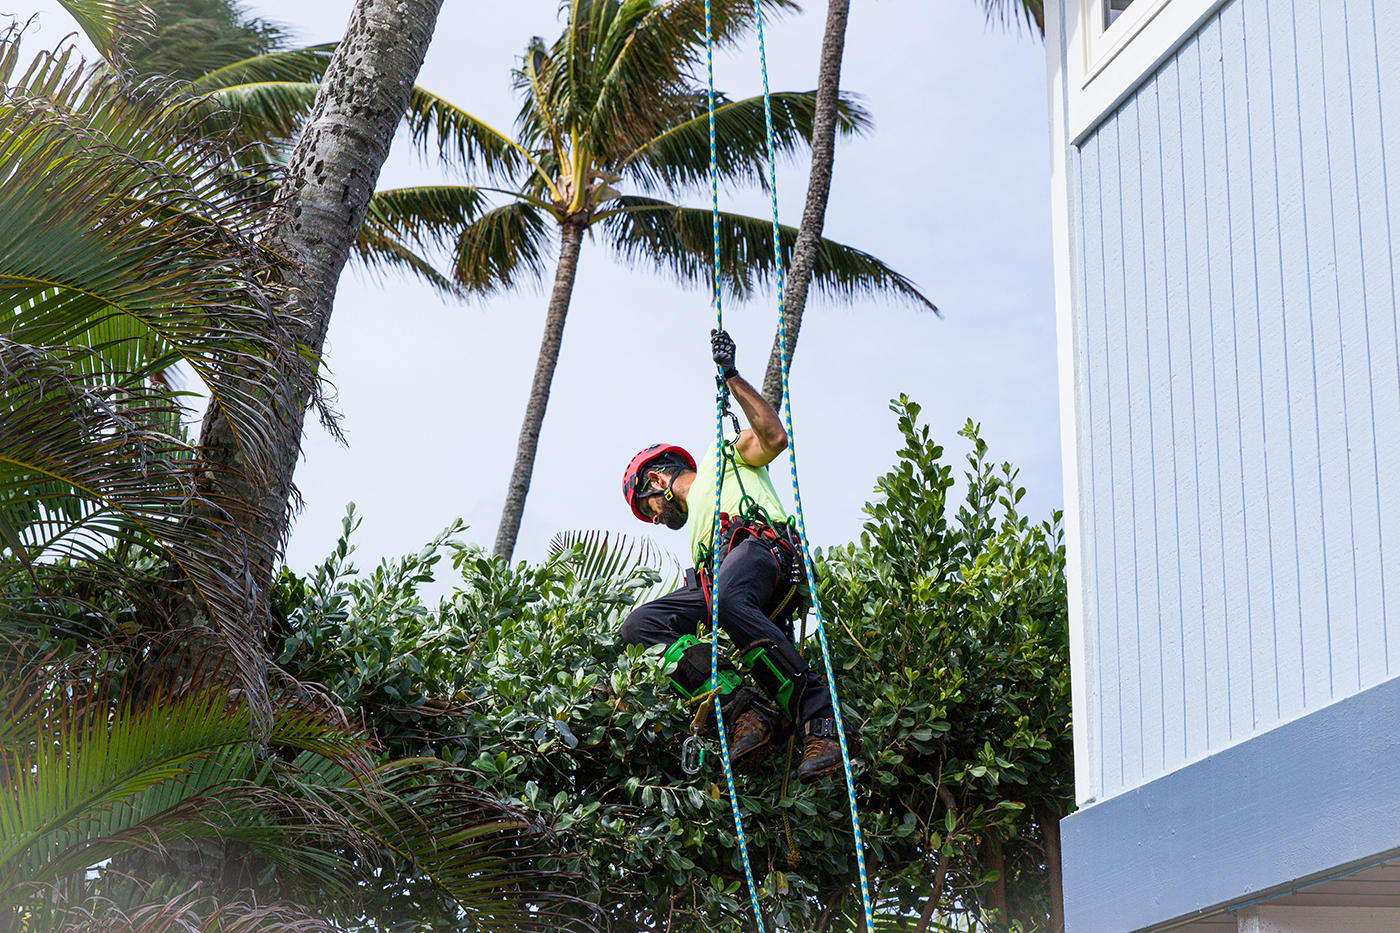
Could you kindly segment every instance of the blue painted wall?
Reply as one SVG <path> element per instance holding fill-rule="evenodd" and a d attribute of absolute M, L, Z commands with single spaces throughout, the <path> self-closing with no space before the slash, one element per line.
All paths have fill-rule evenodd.
<path fill-rule="evenodd" d="M 1111 796 L 1400 673 L 1400 327 L 1396 326 L 1400 227 L 1400 7 L 1394 0 L 1235 0 L 1225 5 L 1070 154 L 1076 302 L 1078 459 L 1092 709 L 1100 798 Z"/>

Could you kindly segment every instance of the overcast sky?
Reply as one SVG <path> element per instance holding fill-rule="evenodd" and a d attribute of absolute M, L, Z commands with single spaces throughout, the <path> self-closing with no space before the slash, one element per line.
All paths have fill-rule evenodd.
<path fill-rule="evenodd" d="M 888 399 L 907 392 L 959 465 L 967 445 L 954 434 L 967 418 L 980 422 L 994 458 L 1015 463 L 1028 490 L 1023 510 L 1038 520 L 1062 505 L 1054 342 L 1044 48 L 1038 40 L 986 24 L 976 0 L 858 0 L 852 3 L 842 85 L 863 96 L 875 119 L 874 133 L 839 145 L 825 235 L 873 253 L 916 281 L 944 311 L 944 318 L 879 300 L 843 306 L 811 301 L 793 367 L 794 419 L 804 507 L 813 544 L 840 544 L 858 536 L 875 479 L 892 465 L 899 441 Z M 347 448 L 310 423 L 297 482 L 306 502 L 294 526 L 286 561 L 299 572 L 314 566 L 332 547 L 346 503 L 354 500 L 364 520 L 358 539 L 360 565 L 414 550 L 456 516 L 467 520 L 469 538 L 489 547 L 493 541 L 538 349 L 547 297 L 542 287 L 465 304 L 445 304 L 423 286 L 392 279 L 381 283 L 351 267 L 341 280 L 327 347 Z M 656 441 L 680 442 L 699 454 L 713 434 L 713 367 L 707 351 L 713 313 L 704 290 L 683 288 L 653 270 L 622 266 L 600 240 L 586 240 L 516 556 L 538 559 L 559 530 L 605 528 L 650 535 L 679 555 L 685 550 L 680 534 L 647 528 L 633 520 L 620 495 L 621 469 L 638 449 Z M 509 127 L 518 108 L 508 76 L 530 37 L 558 35 L 557 0 L 446 1 L 419 83 L 499 127 Z M 766 25 L 772 89 L 814 88 L 825 6 L 809 0 L 806 12 Z M 352 0 L 256 1 L 246 8 L 285 26 L 306 44 L 340 38 Z M 726 304 L 725 323 L 737 340 L 740 371 L 759 384 L 777 320 L 773 297 Z M 731 96 L 749 96 L 761 88 L 755 44 L 717 60 L 717 85 Z M 441 172 L 418 161 L 400 139 L 381 178 L 381 188 L 435 183 Z M 806 156 L 779 172 L 781 219 L 796 225 L 805 194 Z M 0 0 L 0 11 L 43 14 L 39 40 L 52 43 L 72 26 L 51 1 Z M 722 207 L 767 216 L 766 197 L 742 191 L 725 193 Z M 785 467 L 774 482 L 788 500 Z M 707 207 L 708 190 L 684 200 Z"/>

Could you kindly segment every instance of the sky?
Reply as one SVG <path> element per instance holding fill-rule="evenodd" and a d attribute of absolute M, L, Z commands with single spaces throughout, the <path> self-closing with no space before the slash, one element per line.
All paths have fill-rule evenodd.
<path fill-rule="evenodd" d="M 810 300 L 792 370 L 794 436 L 807 529 L 815 547 L 857 539 L 876 479 L 893 465 L 900 442 L 889 400 L 907 393 L 959 471 L 968 445 L 955 434 L 968 418 L 980 424 L 992 458 L 1016 465 L 1027 492 L 1021 510 L 1038 521 L 1062 506 L 1051 250 L 1049 155 L 1044 48 L 1039 39 L 986 23 L 976 0 L 859 0 L 851 6 L 841 87 L 860 95 L 875 119 L 873 133 L 839 142 L 825 235 L 874 254 L 918 283 L 944 317 L 879 298 L 843 305 Z M 426 287 L 394 277 L 383 280 L 351 266 L 340 280 L 325 357 L 348 444 L 341 446 L 310 418 L 296 482 L 305 503 L 294 522 L 285 560 L 297 572 L 307 572 L 329 554 L 350 500 L 363 520 L 355 541 L 360 566 L 415 551 L 456 517 L 468 523 L 465 539 L 492 546 L 541 339 L 548 284 L 484 299 L 445 303 Z M 707 336 L 715 318 L 705 289 L 678 285 L 659 270 L 621 264 L 600 239 L 585 242 L 515 559 L 539 559 L 561 531 L 597 529 L 643 535 L 682 557 L 682 534 L 641 525 L 621 497 L 621 470 L 636 451 L 659 440 L 703 451 L 714 431 L 714 383 Z M 418 83 L 497 127 L 510 127 L 518 107 L 509 75 L 530 37 L 558 35 L 557 0 L 446 1 Z M 826 5 L 808 0 L 803 12 L 764 24 L 772 90 L 814 88 Z M 776 298 L 770 293 L 724 307 L 725 327 L 736 337 L 740 373 L 760 385 L 776 323 Z M 317 43 L 341 37 L 352 0 L 253 1 L 246 9 L 288 28 L 298 42 Z M 757 44 L 751 41 L 716 60 L 716 86 L 734 98 L 760 92 Z M 380 188 L 452 181 L 399 138 L 380 178 Z M 0 12 L 40 16 L 31 47 L 53 44 L 73 27 L 52 0 L 0 0 Z M 781 219 L 797 224 L 805 197 L 807 158 L 780 166 L 778 188 Z M 768 216 L 766 195 L 740 190 L 722 192 L 722 208 Z M 784 500 L 791 502 L 783 459 L 773 477 Z M 678 199 L 708 207 L 706 189 Z"/>

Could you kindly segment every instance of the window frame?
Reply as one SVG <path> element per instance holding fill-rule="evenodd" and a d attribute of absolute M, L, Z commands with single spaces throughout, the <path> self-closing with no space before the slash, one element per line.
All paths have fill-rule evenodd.
<path fill-rule="evenodd" d="M 1134 0 L 1111 25 L 1102 28 L 1104 0 L 1064 0 L 1067 7 L 1065 23 L 1072 30 L 1067 47 L 1068 132 L 1073 144 L 1081 142 L 1172 53 L 1196 32 L 1201 24 L 1228 0 Z"/>

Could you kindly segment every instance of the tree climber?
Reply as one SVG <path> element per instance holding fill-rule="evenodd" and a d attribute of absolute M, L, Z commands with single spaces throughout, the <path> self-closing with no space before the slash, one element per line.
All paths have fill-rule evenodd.
<path fill-rule="evenodd" d="M 724 442 L 720 536 L 712 548 L 715 497 L 713 465 L 716 454 L 714 442 L 701 461 L 707 467 L 701 474 L 689 453 L 674 445 L 656 444 L 636 454 L 624 473 L 624 497 L 638 519 L 687 531 L 696 569 L 687 573 L 685 587 L 636 608 L 623 623 L 619 635 L 625 642 L 642 645 L 666 644 L 666 661 L 675 665 L 671 683 L 689 699 L 711 692 L 711 647 L 694 636 L 699 623 L 710 621 L 709 596 L 718 593 L 718 623 L 737 648 L 743 675 L 723 656 L 718 682 L 731 759 L 736 769 L 748 769 L 765 758 L 786 721 L 800 727 L 804 747 L 797 774 L 804 782 L 822 778 L 841 768 L 841 759 L 830 692 L 820 676 L 810 668 L 793 642 L 791 619 L 807 592 L 804 567 L 790 522 L 772 486 L 766 466 L 787 447 L 788 437 L 778 414 L 735 368 L 735 344 L 723 330 L 712 332 L 712 354 L 725 382 L 751 426 Z M 715 586 L 709 579 L 711 551 Z M 762 690 L 761 694 L 746 683 L 751 679 Z"/>

